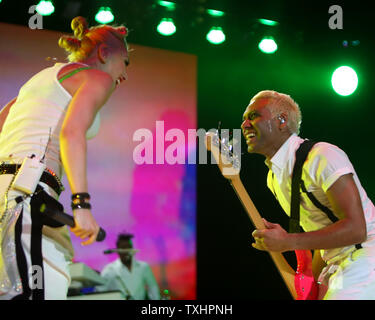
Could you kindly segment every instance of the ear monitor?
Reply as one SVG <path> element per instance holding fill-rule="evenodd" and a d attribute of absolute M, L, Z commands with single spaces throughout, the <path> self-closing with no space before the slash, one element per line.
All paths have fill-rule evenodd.
<path fill-rule="evenodd" d="M 285 119 L 283 117 L 279 116 L 278 119 L 279 119 L 281 124 L 285 123 Z"/>

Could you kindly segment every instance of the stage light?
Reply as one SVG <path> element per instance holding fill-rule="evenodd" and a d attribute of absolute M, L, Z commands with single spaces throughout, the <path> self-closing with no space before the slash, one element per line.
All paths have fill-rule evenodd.
<path fill-rule="evenodd" d="M 332 75 L 331 81 L 332 85 L 333 88 L 336 93 L 342 96 L 347 96 L 352 94 L 356 89 L 358 85 L 358 78 L 356 73 L 355 70 L 348 66 L 341 66 L 334 71 Z"/>
<path fill-rule="evenodd" d="M 360 42 L 359 40 L 355 40 L 351 42 L 352 46 L 357 46 L 361 43 Z"/>
<path fill-rule="evenodd" d="M 52 2 L 50 1 L 41 1 L 37 4 L 36 9 L 36 10 L 40 15 L 45 16 L 51 15 L 55 10 L 55 9 Z"/>
<path fill-rule="evenodd" d="M 222 43 L 225 41 L 226 37 L 221 27 L 212 27 L 208 33 L 207 32 L 206 39 L 212 44 L 213 44 L 217 45 Z"/>
<path fill-rule="evenodd" d="M 221 17 L 225 15 L 226 14 L 222 11 L 211 9 L 207 9 L 206 12 L 210 15 L 216 17 Z"/>
<path fill-rule="evenodd" d="M 100 7 L 100 8 L 95 16 L 95 19 L 98 23 L 105 24 L 112 22 L 114 20 L 114 16 L 112 12 L 110 7 Z"/>
<path fill-rule="evenodd" d="M 258 46 L 258 47 L 263 53 L 270 54 L 274 53 L 278 48 L 278 47 L 275 41 L 272 37 L 264 37 L 260 42 Z"/>
<path fill-rule="evenodd" d="M 159 0 L 158 3 L 161 6 L 165 7 L 168 11 L 172 11 L 176 9 L 176 4 L 174 2 L 166 1 Z"/>
<path fill-rule="evenodd" d="M 275 26 L 279 24 L 277 21 L 266 19 L 258 19 L 258 23 L 259 22 L 264 25 L 273 26 Z"/>
<path fill-rule="evenodd" d="M 176 31 L 176 27 L 173 21 L 173 19 L 169 18 L 163 18 L 160 22 L 158 26 L 157 25 L 157 30 L 160 34 L 165 36 L 169 36 L 175 33 Z"/>

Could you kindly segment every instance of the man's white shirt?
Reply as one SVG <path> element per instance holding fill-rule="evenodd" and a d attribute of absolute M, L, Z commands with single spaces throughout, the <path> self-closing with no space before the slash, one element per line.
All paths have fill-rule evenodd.
<path fill-rule="evenodd" d="M 113 262 L 106 265 L 101 272 L 101 276 L 105 279 L 106 283 L 105 285 L 100 287 L 100 291 L 107 290 L 107 291 L 118 290 L 122 292 L 125 296 L 135 300 L 142 300 L 146 299 L 146 293 L 149 300 L 160 300 L 160 290 L 155 278 L 149 265 L 145 262 L 132 259 L 131 271 L 123 264 L 119 258 Z"/>
<path fill-rule="evenodd" d="M 375 207 L 365 192 L 351 163 L 345 152 L 336 146 L 325 142 L 319 142 L 314 145 L 303 167 L 302 178 L 308 192 L 312 192 L 319 202 L 333 211 L 332 207 L 325 193 L 340 176 L 347 174 L 352 174 L 355 182 L 359 191 L 365 216 L 367 229 L 367 241 L 361 244 L 364 247 L 375 245 Z M 265 162 L 269 169 L 267 180 L 267 186 L 274 194 L 284 211 L 290 216 L 291 190 L 291 177 L 295 161 L 295 152 L 304 140 L 293 133 L 270 160 Z M 332 223 L 325 213 L 320 210 L 313 204 L 305 193 L 301 191 L 300 224 L 304 231 L 314 231 L 325 227 Z M 321 251 L 322 257 L 326 262 L 334 258 L 336 259 L 355 249 L 353 245 L 346 247 Z"/>

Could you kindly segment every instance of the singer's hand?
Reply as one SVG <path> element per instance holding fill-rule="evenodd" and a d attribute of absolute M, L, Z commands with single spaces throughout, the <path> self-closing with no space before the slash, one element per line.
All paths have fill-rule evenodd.
<path fill-rule="evenodd" d="M 88 209 L 77 209 L 73 210 L 75 225 L 71 230 L 76 236 L 82 239 L 90 238 L 89 239 L 80 243 L 84 246 L 89 245 L 96 241 L 97 236 L 100 228 L 96 222 L 90 210 Z"/>

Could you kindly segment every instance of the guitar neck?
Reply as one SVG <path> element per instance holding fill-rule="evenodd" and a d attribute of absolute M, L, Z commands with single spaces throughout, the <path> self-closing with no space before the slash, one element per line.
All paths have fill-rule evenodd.
<path fill-rule="evenodd" d="M 260 215 L 247 192 L 241 181 L 239 175 L 229 180 L 238 197 L 243 205 L 249 217 L 256 229 L 264 229 L 265 227 L 264 223 Z M 290 293 L 295 300 L 297 296 L 294 283 L 295 273 L 292 267 L 288 263 L 282 253 L 276 252 L 268 252 L 286 285 Z"/>

